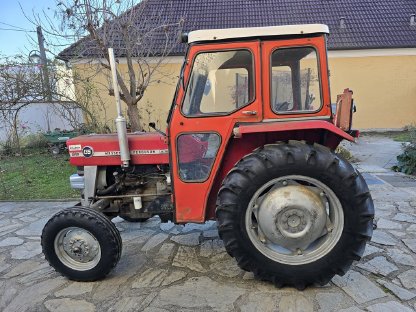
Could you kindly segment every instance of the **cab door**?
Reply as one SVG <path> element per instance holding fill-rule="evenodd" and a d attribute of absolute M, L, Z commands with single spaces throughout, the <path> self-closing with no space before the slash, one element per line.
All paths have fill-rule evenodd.
<path fill-rule="evenodd" d="M 249 42 L 194 45 L 190 47 L 184 70 L 184 80 L 180 87 L 175 103 L 169 125 L 169 134 L 171 170 L 174 192 L 174 201 L 176 209 L 176 222 L 205 222 L 205 210 L 208 197 L 215 175 L 219 168 L 228 142 L 233 135 L 233 128 L 237 122 L 256 122 L 262 119 L 261 101 L 260 76 L 260 46 L 258 41 Z"/>

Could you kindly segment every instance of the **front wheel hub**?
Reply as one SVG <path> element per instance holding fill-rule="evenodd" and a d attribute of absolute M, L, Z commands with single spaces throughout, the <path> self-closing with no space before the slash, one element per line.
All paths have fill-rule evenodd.
<path fill-rule="evenodd" d="M 293 251 L 306 248 L 324 233 L 327 218 L 325 202 L 318 194 L 306 186 L 300 185 L 289 185 L 271 190 L 260 202 L 258 210 L 258 222 L 262 231 L 269 241 Z"/>

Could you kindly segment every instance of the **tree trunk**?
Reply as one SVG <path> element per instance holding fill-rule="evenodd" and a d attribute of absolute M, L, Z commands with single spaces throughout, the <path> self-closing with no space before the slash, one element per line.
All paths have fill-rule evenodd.
<path fill-rule="evenodd" d="M 136 105 L 134 105 L 128 104 L 128 113 L 127 111 L 129 122 L 131 127 L 131 131 L 133 132 L 138 131 L 142 131 L 141 123 L 140 122 L 138 106 Z"/>

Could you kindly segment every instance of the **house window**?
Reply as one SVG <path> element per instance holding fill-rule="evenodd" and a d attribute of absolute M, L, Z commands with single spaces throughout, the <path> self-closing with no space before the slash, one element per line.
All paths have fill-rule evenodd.
<path fill-rule="evenodd" d="M 253 101 L 254 97 L 253 60 L 251 52 L 244 50 L 228 51 L 200 53 L 195 58 L 182 109 L 183 115 L 194 117 L 208 115 L 223 115 L 234 111 L 248 104 Z"/>
<path fill-rule="evenodd" d="M 271 102 L 272 110 L 277 113 L 312 112 L 319 110 L 322 106 L 321 101 L 321 90 L 320 85 L 317 54 L 315 49 L 310 47 L 300 47 L 298 48 L 287 48 L 275 50 L 272 54 L 271 62 L 272 66 L 271 75 Z"/>

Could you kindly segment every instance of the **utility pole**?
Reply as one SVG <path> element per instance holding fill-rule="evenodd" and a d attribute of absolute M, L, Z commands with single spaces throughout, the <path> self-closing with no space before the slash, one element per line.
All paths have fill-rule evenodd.
<path fill-rule="evenodd" d="M 44 39 L 41 26 L 37 26 L 37 35 L 39 48 L 40 56 L 40 60 L 42 68 L 43 78 L 43 84 L 44 88 L 46 91 L 47 98 L 49 102 L 52 102 L 51 88 L 50 87 L 49 74 L 47 61 L 45 48 L 44 47 Z"/>

